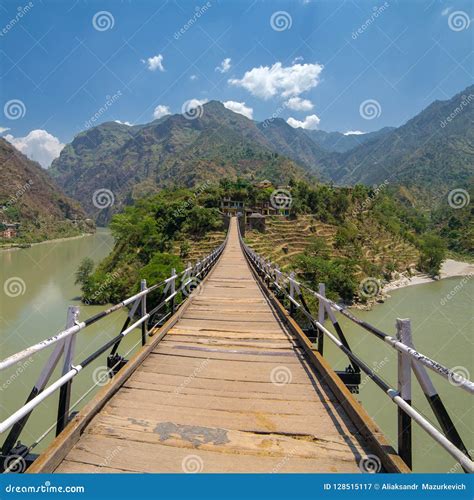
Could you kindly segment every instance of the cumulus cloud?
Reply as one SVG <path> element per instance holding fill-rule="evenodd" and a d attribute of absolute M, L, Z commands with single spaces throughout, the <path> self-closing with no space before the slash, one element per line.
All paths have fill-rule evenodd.
<path fill-rule="evenodd" d="M 190 80 L 193 81 L 198 79 L 198 76 L 195 74 L 193 74 L 190 76 Z"/>
<path fill-rule="evenodd" d="M 324 66 L 318 64 L 294 64 L 285 68 L 280 61 L 271 66 L 262 66 L 253 68 L 245 73 L 241 79 L 228 79 L 229 84 L 244 88 L 249 91 L 252 95 L 265 99 L 277 96 L 285 98 L 294 97 L 317 86 L 319 82 L 319 77 Z"/>
<path fill-rule="evenodd" d="M 311 101 L 297 97 L 292 97 L 284 103 L 286 107 L 287 107 L 293 110 L 300 111 L 308 111 L 312 109 L 314 107 Z"/>
<path fill-rule="evenodd" d="M 222 104 L 228 109 L 236 113 L 242 114 L 243 115 L 250 119 L 253 119 L 253 108 L 249 107 L 245 105 L 245 102 L 227 101 Z"/>
<path fill-rule="evenodd" d="M 32 160 L 39 162 L 43 168 L 48 168 L 53 160 L 58 157 L 65 145 L 60 142 L 58 138 L 52 135 L 45 130 L 38 129 L 31 131 L 26 137 L 18 137 L 16 138 L 10 134 L 8 134 L 4 137 L 19 150 Z"/>
<path fill-rule="evenodd" d="M 316 129 L 320 122 L 320 118 L 314 114 L 313 115 L 309 115 L 302 121 L 296 119 L 291 117 L 287 119 L 287 123 L 294 128 L 300 128 L 312 130 Z"/>
<path fill-rule="evenodd" d="M 156 119 L 158 119 L 164 116 L 171 114 L 169 107 L 165 105 L 158 105 L 154 110 L 153 117 Z"/>
<path fill-rule="evenodd" d="M 129 122 L 128 121 L 114 120 L 116 123 L 129 126 L 131 126 L 133 125 Z"/>
<path fill-rule="evenodd" d="M 163 56 L 162 54 L 158 54 L 158 55 L 148 58 L 146 61 L 142 60 L 147 66 L 147 68 L 151 71 L 156 71 L 158 68 L 161 72 L 165 71 L 163 64 Z"/>
<path fill-rule="evenodd" d="M 350 130 L 346 132 L 345 131 L 344 135 L 362 135 L 367 133 L 359 130 Z"/>
<path fill-rule="evenodd" d="M 220 64 L 220 65 L 215 68 L 215 70 L 220 72 L 221 73 L 225 73 L 229 71 L 231 67 L 231 58 L 225 58 Z"/>
<path fill-rule="evenodd" d="M 11 129 L 6 127 L 1 127 L 0 125 L 0 134 L 5 132 L 9 130 Z"/>

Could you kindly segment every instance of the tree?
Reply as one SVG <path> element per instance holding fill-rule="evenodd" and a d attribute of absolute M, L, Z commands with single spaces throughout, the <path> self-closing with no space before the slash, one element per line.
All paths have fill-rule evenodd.
<path fill-rule="evenodd" d="M 446 246 L 443 240 L 438 236 L 434 234 L 426 234 L 422 239 L 420 245 L 420 253 L 419 267 L 421 271 L 428 273 L 431 277 L 439 276 L 442 263 L 446 256 Z"/>
<path fill-rule="evenodd" d="M 94 263 L 92 259 L 86 256 L 81 262 L 75 274 L 75 284 L 78 284 L 84 287 L 88 280 L 92 272 L 94 267 Z"/>

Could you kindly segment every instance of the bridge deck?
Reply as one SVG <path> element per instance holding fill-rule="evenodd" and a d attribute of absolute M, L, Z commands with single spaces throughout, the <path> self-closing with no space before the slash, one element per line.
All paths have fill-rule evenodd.
<path fill-rule="evenodd" d="M 205 472 L 357 472 L 360 458 L 370 452 L 359 438 L 356 429 L 326 384 L 321 383 L 305 359 L 292 335 L 282 323 L 254 278 L 239 245 L 236 222 L 232 219 L 228 243 L 220 260 L 183 316 L 126 382 L 94 418 L 57 468 L 56 472 L 176 472 L 199 470 Z"/>

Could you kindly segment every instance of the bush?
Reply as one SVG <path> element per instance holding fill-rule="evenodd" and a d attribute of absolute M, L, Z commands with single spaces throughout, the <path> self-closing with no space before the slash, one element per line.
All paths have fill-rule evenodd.
<path fill-rule="evenodd" d="M 443 240 L 439 236 L 432 234 L 426 234 L 421 240 L 419 245 L 421 254 L 420 253 L 419 269 L 433 277 L 439 276 L 442 263 L 446 256 L 446 246 Z"/>

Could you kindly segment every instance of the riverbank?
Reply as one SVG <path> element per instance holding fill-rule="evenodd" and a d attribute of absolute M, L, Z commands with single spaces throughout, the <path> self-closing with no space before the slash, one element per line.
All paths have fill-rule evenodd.
<path fill-rule="evenodd" d="M 443 279 L 460 276 L 474 275 L 474 265 L 466 262 L 458 261 L 451 259 L 446 259 L 442 265 L 439 278 L 434 279 L 427 275 L 422 273 L 418 273 L 412 276 L 402 275 L 398 278 L 386 284 L 382 289 L 383 293 L 392 291 L 396 289 L 402 288 L 415 285 L 429 283 Z"/>
<path fill-rule="evenodd" d="M 0 251 L 14 251 L 50 243 L 56 243 L 73 240 L 82 238 L 87 236 L 91 236 L 96 233 L 83 233 L 74 236 L 58 238 L 36 242 L 24 244 L 24 243 L 11 244 L 11 246 L 0 246 Z"/>

